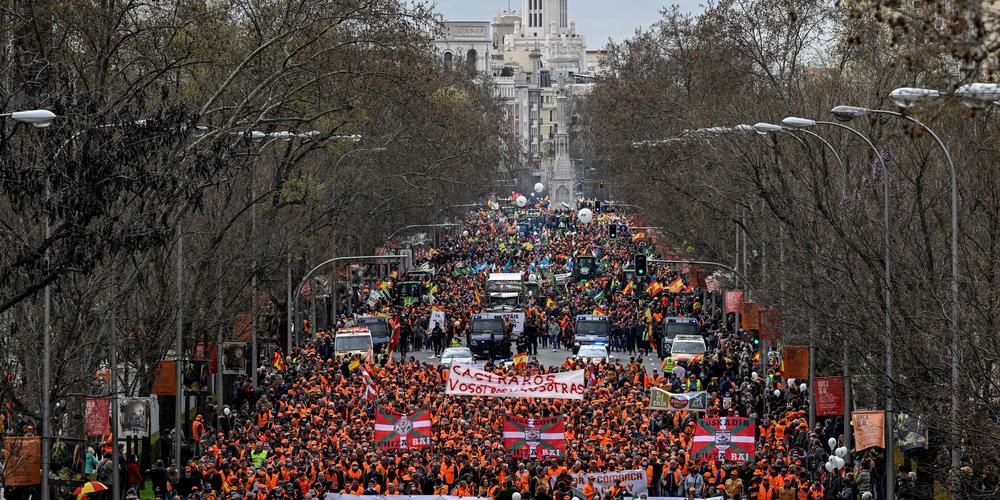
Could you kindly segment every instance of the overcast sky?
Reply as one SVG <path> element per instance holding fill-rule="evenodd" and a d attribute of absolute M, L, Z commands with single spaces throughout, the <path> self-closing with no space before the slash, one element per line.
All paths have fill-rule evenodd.
<path fill-rule="evenodd" d="M 665 5 L 676 3 L 686 12 L 701 12 L 701 0 L 569 0 L 569 19 L 576 22 L 577 32 L 587 36 L 588 49 L 601 49 L 609 37 L 617 41 L 631 36 L 638 27 L 647 28 L 660 17 L 659 12 Z M 445 20 L 490 21 L 495 10 L 507 10 L 509 4 L 513 10 L 520 10 L 521 0 L 433 0 L 437 5 L 437 9 L 443 16 Z"/>

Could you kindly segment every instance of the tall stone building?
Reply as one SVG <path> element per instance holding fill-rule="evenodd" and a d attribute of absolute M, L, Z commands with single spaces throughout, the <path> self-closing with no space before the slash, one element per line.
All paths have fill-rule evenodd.
<path fill-rule="evenodd" d="M 557 206 L 564 203 L 574 207 L 576 173 L 569 152 L 569 100 L 580 82 L 587 82 L 598 70 L 594 55 L 586 51 L 586 37 L 576 32 L 575 25 L 570 19 L 567 0 L 521 0 L 521 11 L 499 11 L 494 13 L 491 21 L 445 21 L 444 37 L 435 41 L 443 65 L 454 68 L 459 63 L 474 67 L 492 82 L 496 96 L 503 101 L 511 130 L 516 134 L 520 149 L 520 159 L 526 173 L 517 189 L 528 190 L 537 182 L 543 183 L 552 202 Z"/>

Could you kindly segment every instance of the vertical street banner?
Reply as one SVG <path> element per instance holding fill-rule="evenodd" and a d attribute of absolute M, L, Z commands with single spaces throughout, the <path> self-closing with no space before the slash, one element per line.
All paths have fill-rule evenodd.
<path fill-rule="evenodd" d="M 844 411 L 844 382 L 842 376 L 832 376 L 830 377 L 817 377 L 813 385 L 815 397 L 816 411 L 816 416 L 830 416 L 843 415 Z"/>
<path fill-rule="evenodd" d="M 379 407 L 376 412 L 376 419 L 374 431 L 374 440 L 377 448 L 398 448 L 402 449 L 427 447 L 432 445 L 430 413 L 428 409 L 422 409 L 412 414 L 399 413 Z"/>
<path fill-rule="evenodd" d="M 742 290 L 727 290 L 725 293 L 725 313 L 739 313 L 742 306 L 744 294 Z"/>
<path fill-rule="evenodd" d="M 759 339 L 768 341 L 780 340 L 780 314 L 778 309 L 774 308 L 767 308 L 758 310 L 759 320 Z"/>
<path fill-rule="evenodd" d="M 740 312 L 740 318 L 741 328 L 745 330 L 760 330 L 760 316 L 761 304 L 751 301 L 746 301 L 741 303 Z"/>
<path fill-rule="evenodd" d="M 707 391 L 701 391 L 685 393 L 672 393 L 657 387 L 650 387 L 650 404 L 649 409 L 654 410 L 679 411 L 689 411 L 702 412 L 707 411 L 708 401 L 708 395 Z"/>
<path fill-rule="evenodd" d="M 119 436 L 124 438 L 131 437 L 136 437 L 141 438 L 149 436 L 149 419 L 150 415 L 148 398 L 121 398 L 119 402 Z"/>
<path fill-rule="evenodd" d="M 885 448 L 885 415 L 883 410 L 862 410 L 852 412 L 852 423 L 854 431 L 854 442 L 856 451 L 862 451 L 871 447 Z"/>
<path fill-rule="evenodd" d="M 85 399 L 85 417 L 84 421 L 86 437 L 101 436 L 107 435 L 111 433 L 110 426 L 110 398 L 106 397 L 89 397 Z"/>
<path fill-rule="evenodd" d="M 782 353 L 782 371 L 784 372 L 786 380 L 792 378 L 799 380 L 807 380 L 809 376 L 809 350 L 808 346 L 796 346 L 790 345 L 784 347 Z"/>
<path fill-rule="evenodd" d="M 563 417 L 554 417 L 538 419 L 527 419 L 505 415 L 503 429 L 504 447 L 509 453 L 511 457 L 524 458 L 562 457 L 566 455 L 566 449 Z"/>
<path fill-rule="evenodd" d="M 163 396 L 176 396 L 176 362 L 173 360 L 161 360 L 156 365 L 153 385 L 151 391 L 152 394 Z"/>
<path fill-rule="evenodd" d="M 725 462 L 753 462 L 755 454 L 755 432 L 756 428 L 754 419 L 742 417 L 719 417 L 715 418 L 700 419 L 696 427 L 691 453 L 693 458 Z"/>
<path fill-rule="evenodd" d="M 5 487 L 37 485 L 41 483 L 41 437 L 14 437 L 10 436 L 4 438 L 3 445 L 4 454 L 6 458 L 4 467 L 0 469 L 2 482 Z"/>

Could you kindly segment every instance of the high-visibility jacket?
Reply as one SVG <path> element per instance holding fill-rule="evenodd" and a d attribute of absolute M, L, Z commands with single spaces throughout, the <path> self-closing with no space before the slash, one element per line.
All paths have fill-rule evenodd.
<path fill-rule="evenodd" d="M 255 468 L 259 468 L 263 466 L 264 461 L 267 457 L 267 450 L 262 449 L 259 451 L 251 451 L 251 459 Z"/>

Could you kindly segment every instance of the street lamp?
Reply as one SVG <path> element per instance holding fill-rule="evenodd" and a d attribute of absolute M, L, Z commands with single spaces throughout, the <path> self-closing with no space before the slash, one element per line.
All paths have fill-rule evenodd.
<path fill-rule="evenodd" d="M 1000 98 L 1000 85 L 989 83 L 971 83 L 960 86 L 953 94 L 960 98 L 963 105 L 970 108 L 977 109 L 984 108 L 996 103 Z"/>
<path fill-rule="evenodd" d="M 886 370 L 888 387 L 892 386 L 892 370 L 893 348 L 891 333 L 891 295 L 890 250 L 890 234 L 889 217 L 890 213 L 889 196 L 888 167 L 880 151 L 868 137 L 852 127 L 837 122 L 819 121 L 797 117 L 788 117 L 781 121 L 788 127 L 797 129 L 809 128 L 819 125 L 831 126 L 845 130 L 860 138 L 871 148 L 881 167 L 881 178 L 883 186 L 883 224 L 884 256 L 884 328 L 886 339 Z M 845 335 L 844 340 L 844 399 L 846 403 L 844 409 L 844 428 L 845 444 L 847 448 L 851 449 L 850 416 L 850 408 L 849 404 L 851 392 L 847 342 Z"/>
<path fill-rule="evenodd" d="M 41 498 L 49 498 L 50 452 L 50 443 L 52 431 L 50 421 L 51 359 L 51 286 L 47 282 L 43 289 L 43 345 L 42 402 L 41 448 Z M 29 124 L 36 128 L 44 128 L 49 126 L 57 116 L 49 110 L 39 109 L 38 110 L 18 111 L 0 114 L 0 117 L 7 117 L 17 122 Z M 46 241 L 51 237 L 51 230 L 49 216 L 45 216 L 44 232 Z M 44 260 L 47 268 L 49 261 L 49 253 L 47 247 L 44 251 Z M 48 179 L 46 179 L 46 201 L 50 196 Z"/>
<path fill-rule="evenodd" d="M 50 126 L 57 117 L 55 113 L 45 109 L 38 109 L 34 110 L 18 111 L 0 114 L 0 117 L 6 117 L 18 122 L 29 124 L 36 128 L 44 128 Z"/>
<path fill-rule="evenodd" d="M 958 489 L 958 472 L 960 464 L 958 417 L 959 395 L 958 391 L 959 381 L 959 287 L 958 206 L 957 175 L 949 150 L 933 130 L 914 117 L 893 111 L 850 106 L 836 106 L 830 111 L 840 122 L 869 115 L 885 115 L 904 119 L 926 131 L 936 142 L 944 154 L 949 169 L 951 196 L 951 228 L 952 232 L 951 243 L 951 292 L 952 298 L 950 323 L 952 338 L 951 352 L 952 394 L 951 418 L 952 422 L 952 444 L 951 457 L 953 488 Z M 920 89 L 895 89 L 890 95 L 899 103 L 899 99 L 911 99 L 915 96 L 934 97 L 941 95 L 937 91 L 913 92 Z M 894 487 L 893 480 L 887 478 L 887 494 L 892 494 Z M 887 475 L 894 476 L 895 471 L 889 469 L 887 463 Z M 891 464 L 892 454 L 887 451 L 888 460 Z M 887 420 L 891 410 L 887 407 Z M 887 423 L 887 428 L 891 428 L 891 424 Z"/>

